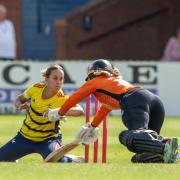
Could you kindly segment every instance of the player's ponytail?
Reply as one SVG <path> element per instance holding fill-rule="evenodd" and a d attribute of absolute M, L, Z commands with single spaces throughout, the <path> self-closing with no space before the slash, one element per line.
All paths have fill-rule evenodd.
<path fill-rule="evenodd" d="M 121 77 L 122 78 L 121 74 L 118 68 L 114 67 L 112 75 L 114 77 Z"/>

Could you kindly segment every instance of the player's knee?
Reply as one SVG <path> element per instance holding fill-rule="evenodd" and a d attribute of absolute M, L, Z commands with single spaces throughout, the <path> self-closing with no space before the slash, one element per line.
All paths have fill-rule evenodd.
<path fill-rule="evenodd" d="M 119 141 L 124 145 L 131 151 L 136 153 L 140 153 L 145 151 L 148 152 L 154 152 L 161 153 L 162 149 L 161 151 L 163 145 L 162 144 L 162 137 L 160 136 L 155 132 L 151 130 L 129 130 L 131 131 L 125 130 L 127 131 L 122 131 L 119 135 Z"/>
<path fill-rule="evenodd" d="M 130 131 L 128 130 L 124 130 L 126 131 L 122 131 L 119 135 L 119 139 L 120 143 L 126 146 L 130 151 L 134 152 L 132 147 L 133 145 L 133 141 L 132 143 L 133 139 L 133 133 L 134 135 L 133 131 L 135 130 Z"/>
<path fill-rule="evenodd" d="M 126 130 L 119 133 L 119 140 L 121 144 L 126 145 L 127 137 L 128 131 Z"/>

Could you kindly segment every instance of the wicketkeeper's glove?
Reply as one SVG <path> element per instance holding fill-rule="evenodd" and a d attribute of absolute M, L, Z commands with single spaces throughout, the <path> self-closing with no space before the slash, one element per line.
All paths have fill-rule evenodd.
<path fill-rule="evenodd" d="M 92 124 L 88 123 L 86 125 L 82 126 L 78 133 L 77 134 L 75 140 L 76 138 L 77 142 L 80 142 L 81 140 L 82 144 L 87 145 L 96 141 L 98 137 L 98 132 L 99 128 L 98 127 L 94 127 L 90 125 Z"/>
<path fill-rule="evenodd" d="M 79 144 L 82 140 L 83 137 L 87 132 L 88 127 L 86 126 L 82 126 L 77 133 L 75 137 L 74 143 L 75 142 L 77 144 Z"/>

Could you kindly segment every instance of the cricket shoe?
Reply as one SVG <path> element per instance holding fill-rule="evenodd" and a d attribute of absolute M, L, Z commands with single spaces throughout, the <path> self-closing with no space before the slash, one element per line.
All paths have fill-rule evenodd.
<path fill-rule="evenodd" d="M 167 140 L 167 141 L 164 148 L 164 154 L 163 158 L 165 163 L 175 163 L 177 159 L 178 147 L 178 139 L 175 137 L 172 138 Z"/>
<path fill-rule="evenodd" d="M 176 162 L 179 163 L 180 161 L 180 153 L 178 152 L 177 151 L 176 158 Z"/>
<path fill-rule="evenodd" d="M 69 155 L 70 154 L 66 155 L 67 156 L 72 159 L 72 162 L 77 163 L 84 163 L 85 161 L 84 162 L 85 158 L 81 156 Z"/>

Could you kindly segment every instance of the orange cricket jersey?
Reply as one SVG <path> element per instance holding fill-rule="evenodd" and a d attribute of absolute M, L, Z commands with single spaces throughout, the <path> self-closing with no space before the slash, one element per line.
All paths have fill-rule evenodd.
<path fill-rule="evenodd" d="M 101 103 L 102 104 L 95 116 L 92 122 L 92 125 L 96 127 L 100 124 L 100 123 L 109 112 L 114 109 L 119 109 L 121 108 L 120 101 L 120 96 L 130 90 L 137 88 L 139 88 L 139 86 L 134 86 L 126 81 L 121 79 L 120 77 L 114 77 L 98 76 L 88 81 L 75 92 L 75 93 L 70 96 L 68 100 L 64 103 L 59 111 L 60 115 L 64 115 L 68 110 L 68 109 L 72 107 L 78 103 L 86 97 L 91 94 L 93 94 Z"/>

